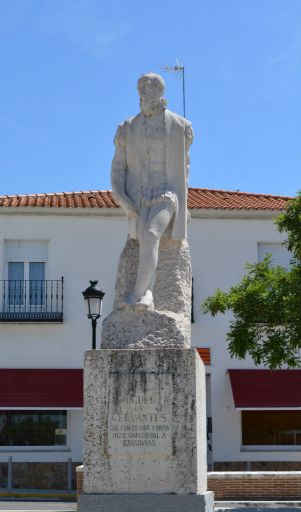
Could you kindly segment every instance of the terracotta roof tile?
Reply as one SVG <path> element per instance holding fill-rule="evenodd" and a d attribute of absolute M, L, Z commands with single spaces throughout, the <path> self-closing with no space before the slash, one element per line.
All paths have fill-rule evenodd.
<path fill-rule="evenodd" d="M 196 349 L 200 356 L 204 364 L 210 366 L 211 364 L 211 353 L 210 348 L 196 348 Z"/>
<path fill-rule="evenodd" d="M 191 209 L 226 209 L 230 210 L 237 209 L 266 210 L 280 210 L 284 209 L 287 201 L 292 198 L 285 196 L 276 196 L 265 194 L 246 193 L 235 191 L 214 190 L 201 188 L 190 188 L 188 196 L 188 207 Z M 22 195 L 4 195 L 0 196 L 0 207 L 41 207 L 46 208 L 50 207 L 73 208 L 115 208 L 119 206 L 110 190 L 103 191 L 99 190 L 90 191 L 55 193 L 34 194 Z"/>
<path fill-rule="evenodd" d="M 276 196 L 265 194 L 246 193 L 235 191 L 214 190 L 197 188 L 189 188 L 188 207 L 192 209 L 232 209 L 273 210 L 280 210 L 284 209 L 286 204 L 290 197 L 282 196 Z"/>

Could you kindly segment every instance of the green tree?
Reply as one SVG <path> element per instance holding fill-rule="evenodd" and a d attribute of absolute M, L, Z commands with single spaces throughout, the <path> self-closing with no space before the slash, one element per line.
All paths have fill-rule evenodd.
<path fill-rule="evenodd" d="M 301 367 L 301 216 L 301 192 L 297 197 L 288 202 L 286 211 L 275 220 L 278 230 L 287 234 L 287 239 L 284 243 L 294 256 L 288 269 L 271 265 L 271 258 L 269 254 L 262 263 L 245 265 L 247 272 L 240 283 L 230 288 L 229 292 L 224 292 L 219 289 L 204 301 L 201 307 L 204 313 L 209 313 L 213 316 L 230 311 L 234 314 L 227 335 L 228 347 L 231 357 L 243 359 L 250 355 L 256 365 L 263 364 L 271 369 L 278 368 L 284 365 L 291 368 Z"/>
<path fill-rule="evenodd" d="M 285 213 L 281 214 L 275 221 L 279 231 L 287 233 L 287 239 L 285 243 L 287 247 L 293 254 L 295 259 L 300 262 L 301 260 L 301 191 L 299 191 L 297 195 L 293 200 L 289 201 L 286 209 Z"/>

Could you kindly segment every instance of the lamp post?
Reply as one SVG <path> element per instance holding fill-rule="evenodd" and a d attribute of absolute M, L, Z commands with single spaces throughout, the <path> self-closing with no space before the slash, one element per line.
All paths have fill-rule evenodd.
<path fill-rule="evenodd" d="M 82 292 L 87 305 L 87 315 L 90 320 L 91 318 L 92 328 L 92 349 L 96 349 L 96 330 L 97 320 L 101 315 L 102 301 L 105 294 L 100 288 L 96 286 L 99 281 L 90 281 L 90 286 L 86 290 Z"/>

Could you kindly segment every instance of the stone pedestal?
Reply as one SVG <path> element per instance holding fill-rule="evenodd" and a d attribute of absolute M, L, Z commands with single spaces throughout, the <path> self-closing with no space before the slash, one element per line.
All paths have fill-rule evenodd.
<path fill-rule="evenodd" d="M 107 349 L 86 352 L 84 386 L 85 390 L 84 475 L 83 494 L 80 499 L 80 512 L 96 511 L 141 512 L 155 509 L 165 511 L 193 511 L 212 510 L 212 493 L 207 493 L 205 386 L 205 376 L 203 363 L 195 349 L 168 349 L 118 350 Z"/>

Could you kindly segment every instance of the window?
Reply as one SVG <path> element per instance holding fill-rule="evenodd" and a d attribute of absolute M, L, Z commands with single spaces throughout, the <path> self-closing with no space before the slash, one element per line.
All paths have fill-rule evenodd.
<path fill-rule="evenodd" d="M 47 241 L 19 240 L 8 240 L 6 243 L 6 255 L 8 288 L 8 306 L 11 308 L 21 307 L 27 304 L 36 308 L 42 308 L 45 304 L 45 267 L 47 259 L 48 247 Z"/>
<path fill-rule="evenodd" d="M 289 268 L 290 262 L 292 255 L 282 243 L 263 243 L 259 242 L 258 245 L 258 261 L 262 262 L 267 254 L 271 254 L 272 258 L 272 265 L 275 266 L 280 265 L 286 268 Z"/>
<path fill-rule="evenodd" d="M 19 306 L 23 305 L 24 301 L 24 263 L 12 262 L 8 262 L 8 306 L 15 306 L 13 305 Z"/>
<path fill-rule="evenodd" d="M 45 302 L 45 262 L 31 262 L 27 265 L 23 262 L 8 262 L 8 298 L 9 306 L 20 306 L 24 305 L 26 292 L 28 292 L 28 302 L 30 306 L 44 306 Z M 25 272 L 27 269 L 29 279 L 25 281 Z"/>
<path fill-rule="evenodd" d="M 274 446 L 281 445 L 301 445 L 301 411 L 288 410 L 270 411 L 264 410 L 266 411 L 242 411 L 242 444 L 250 446 L 255 445 L 270 445 Z"/>
<path fill-rule="evenodd" d="M 25 411 L 17 410 L 11 410 L 9 411 L 0 411 L 0 447 L 15 446 L 66 446 L 67 442 L 67 411 L 43 411 L 29 410 Z"/>
<path fill-rule="evenodd" d="M 2 289 L 0 295 L 0 322 L 50 322 L 63 323 L 63 276 L 59 279 L 47 279 L 48 240 L 5 240 L 5 266 L 5 279 L 1 280 L 0 285 Z"/>

